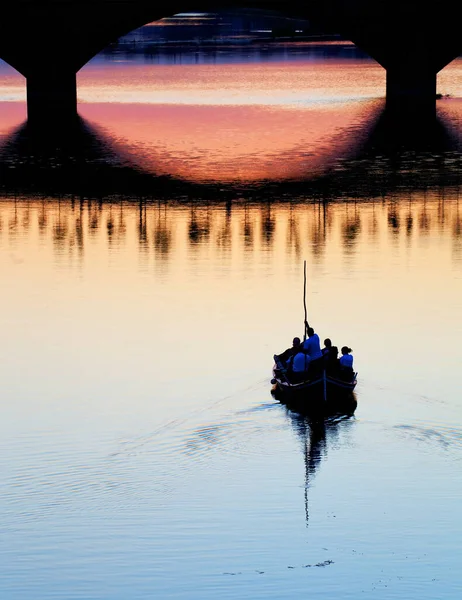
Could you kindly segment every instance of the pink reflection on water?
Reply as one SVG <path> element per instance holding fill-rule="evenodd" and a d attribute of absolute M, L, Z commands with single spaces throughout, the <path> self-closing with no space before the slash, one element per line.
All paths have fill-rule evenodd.
<path fill-rule="evenodd" d="M 334 167 L 337 160 L 347 157 L 368 132 L 383 101 L 385 72 L 378 64 L 368 60 L 344 59 L 329 59 L 320 56 L 307 60 L 227 64 L 174 65 L 115 63 L 109 70 L 106 64 L 92 63 L 79 73 L 80 97 L 86 101 L 79 106 L 80 114 L 95 126 L 101 128 L 127 160 L 142 169 L 161 175 L 169 175 L 192 181 L 254 182 L 261 180 L 287 180 L 315 176 L 326 169 Z"/>
<path fill-rule="evenodd" d="M 310 109 L 278 108 L 267 106 L 195 106 L 91 104 L 81 106 L 80 114 L 98 128 L 102 128 L 104 136 L 111 139 L 118 153 L 141 169 L 161 175 L 169 175 L 192 181 L 252 182 L 262 180 L 286 180 L 318 175 L 352 153 L 373 125 L 382 103 L 374 101 L 344 104 Z"/>
<path fill-rule="evenodd" d="M 287 180 L 316 176 L 328 169 L 336 168 L 336 163 L 354 153 L 373 126 L 385 95 L 385 71 L 371 60 L 327 58 L 321 55 L 304 60 L 226 64 L 149 64 L 125 61 L 111 62 L 95 60 L 78 73 L 79 113 L 95 126 L 126 161 L 145 171 L 195 181 L 252 182 L 260 180 Z M 24 78 L 8 67 L 0 65 L 0 98 L 17 100 L 17 102 L 2 102 L 0 113 L 0 138 L 5 136 L 26 119 Z M 438 89 L 442 94 L 462 95 L 462 59 L 457 59 L 438 75 Z M 451 125 L 460 130 L 460 111 L 456 109 L 456 99 L 438 101 L 439 111 Z"/>
<path fill-rule="evenodd" d="M 27 116 L 26 106 L 25 103 L 17 102 L 2 102 L 0 110 L 0 142 L 26 120 Z"/>

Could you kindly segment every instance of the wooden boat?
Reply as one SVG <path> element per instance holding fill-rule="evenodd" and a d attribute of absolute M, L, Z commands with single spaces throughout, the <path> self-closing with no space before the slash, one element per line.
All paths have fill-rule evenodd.
<path fill-rule="evenodd" d="M 350 379 L 345 380 L 340 374 L 327 373 L 325 369 L 318 370 L 314 373 L 308 373 L 307 378 L 297 382 L 290 381 L 284 364 L 275 356 L 275 364 L 273 370 L 272 393 L 275 398 L 292 410 L 299 413 L 322 417 L 337 414 L 354 414 L 357 404 L 354 392 L 357 382 L 357 373 L 353 372 Z"/>
<path fill-rule="evenodd" d="M 274 355 L 275 364 L 273 369 L 272 390 L 273 396 L 282 403 L 286 404 L 293 411 L 310 416 L 322 418 L 336 414 L 349 415 L 354 414 L 357 404 L 354 392 L 357 382 L 357 373 L 351 369 L 352 372 L 337 370 L 336 361 L 332 371 L 321 358 L 311 361 L 305 379 L 299 379 L 300 373 L 289 375 L 285 362 L 278 355 Z M 303 293 L 304 315 L 304 343 L 310 330 L 307 318 L 306 293 L 306 259 L 304 265 L 304 288 Z"/>

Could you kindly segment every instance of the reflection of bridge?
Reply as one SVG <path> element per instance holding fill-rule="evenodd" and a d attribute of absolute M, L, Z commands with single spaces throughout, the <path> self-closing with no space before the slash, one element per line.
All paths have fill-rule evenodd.
<path fill-rule="evenodd" d="M 461 150 L 460 133 L 453 128 L 443 112 L 438 118 L 421 118 L 420 126 L 405 121 L 393 112 L 378 110 L 353 131 L 345 130 L 342 135 L 351 137 L 353 141 L 347 153 L 330 157 L 327 165 L 321 165 L 321 172 L 311 172 L 309 168 L 296 179 L 264 180 L 253 182 L 194 182 L 171 176 L 156 174 L 156 169 L 143 163 L 143 154 L 126 156 L 123 147 L 105 133 L 97 131 L 88 123 L 80 119 L 71 125 L 44 133 L 24 123 L 0 143 L 0 189 L 6 194 L 23 194 L 34 197 L 41 196 L 119 199 L 152 198 L 159 199 L 229 201 L 239 196 L 262 201 L 277 198 L 308 198 L 327 201 L 345 198 L 375 198 L 432 189 L 445 193 L 450 188 L 461 188 Z M 459 121 L 459 113 L 456 109 L 453 117 Z M 282 152 L 278 160 L 286 160 Z"/>
<path fill-rule="evenodd" d="M 456 8 L 456 0 L 442 0 L 436 5 L 427 6 L 414 0 L 289 0 L 234 0 L 230 2 L 201 0 L 194 4 L 162 0 L 13 0 L 4 8 L 0 23 L 0 56 L 27 78 L 28 118 L 37 120 L 45 117 L 55 121 L 59 116 L 75 115 L 77 107 L 76 74 L 92 57 L 117 38 L 142 25 L 184 10 L 212 10 L 219 7 L 256 8 L 279 11 L 282 15 L 306 18 L 326 24 L 331 29 L 337 30 L 379 62 L 387 70 L 387 102 L 393 106 L 419 105 L 433 110 L 435 102 L 437 73 L 462 52 Z"/>

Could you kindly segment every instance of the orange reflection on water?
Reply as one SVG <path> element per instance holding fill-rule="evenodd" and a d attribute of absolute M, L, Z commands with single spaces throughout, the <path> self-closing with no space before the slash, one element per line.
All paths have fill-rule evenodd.
<path fill-rule="evenodd" d="M 255 62 L 199 64 L 183 64 L 179 54 L 177 64 L 159 64 L 131 62 L 122 59 L 110 63 L 97 61 L 87 64 L 78 74 L 79 97 L 82 102 L 101 102 L 200 105 L 247 105 L 306 106 L 329 102 L 340 102 L 383 97 L 385 92 L 385 71 L 376 61 L 368 60 L 316 57 L 309 60 L 265 61 L 263 55 Z"/>
<path fill-rule="evenodd" d="M 398 243 L 404 264 L 406 254 L 417 252 L 431 244 L 434 260 L 441 260 L 441 244 L 453 251 L 453 257 L 459 264 L 462 257 L 462 207 L 458 202 L 459 191 L 445 189 L 439 193 L 417 193 L 407 200 L 395 195 L 366 202 L 304 203 L 279 202 L 255 204 L 238 201 L 227 203 L 192 203 L 188 205 L 173 202 L 145 203 L 121 202 L 112 204 L 93 201 L 49 200 L 18 200 L 0 199 L 0 238 L 4 247 L 16 247 L 16 242 L 40 244 L 46 240 L 46 246 L 58 256 L 71 258 L 82 257 L 97 244 L 102 253 L 113 250 L 149 257 L 155 262 L 180 262 L 186 257 L 220 255 L 229 259 L 270 250 L 283 261 L 310 255 L 310 262 L 322 264 L 328 255 L 363 261 L 362 253 L 370 246 L 380 247 L 385 254 L 373 252 L 375 260 L 384 261 L 382 266 L 388 268 Z"/>
<path fill-rule="evenodd" d="M 175 380 L 175 355 L 185 325 L 191 345 L 184 377 L 204 368 L 203 356 L 224 339 L 228 341 L 222 355 L 209 357 L 218 372 L 229 359 L 231 365 L 245 353 L 244 363 L 265 374 L 274 348 L 284 347 L 288 338 L 300 329 L 302 310 L 300 273 L 305 258 L 309 267 L 309 313 L 319 331 L 350 344 L 361 357 L 361 366 L 373 378 L 401 377 L 406 386 L 409 364 L 417 378 L 428 350 L 428 321 L 435 323 L 445 348 L 451 348 L 449 357 L 459 357 L 457 346 L 461 332 L 460 306 L 462 258 L 461 209 L 456 194 L 442 196 L 417 194 L 407 201 L 397 197 L 365 203 L 301 204 L 282 203 L 213 205 L 149 204 L 108 204 L 84 201 L 0 201 L 0 249 L 5 259 L 0 265 L 2 281 L 10 293 L 2 295 L 0 305 L 5 343 L 18 343 L 18 322 L 22 323 L 19 338 L 35 352 L 28 314 L 42 339 L 81 339 L 77 365 L 89 354 L 112 373 L 114 360 L 123 373 L 128 360 L 142 361 L 144 374 L 156 372 L 170 384 Z M 396 335 L 413 340 L 412 356 L 406 343 L 396 344 Z M 129 352 L 125 343 L 134 336 L 141 342 Z M 153 343 L 165 353 L 157 352 L 153 367 Z M 44 345 L 51 356 L 57 354 L 53 346 Z M 432 384 L 441 385 L 439 370 Z M 101 380 L 99 370 L 92 375 Z"/>

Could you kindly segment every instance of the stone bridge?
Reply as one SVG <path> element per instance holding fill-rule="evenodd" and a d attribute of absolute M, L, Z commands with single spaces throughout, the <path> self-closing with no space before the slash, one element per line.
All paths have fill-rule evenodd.
<path fill-rule="evenodd" d="M 95 55 L 119 37 L 145 24 L 179 12 L 213 11 L 219 9 L 255 8 L 279 12 L 283 16 L 304 18 L 336 31 L 366 52 L 386 69 L 387 107 L 421 109 L 432 112 L 435 108 L 437 73 L 462 52 L 462 44 L 455 0 L 443 0 L 427 2 L 420 0 L 214 0 L 197 0 L 193 3 L 186 0 L 6 0 L 0 14 L 0 57 L 24 75 L 27 81 L 27 100 L 29 121 L 55 120 L 77 115 L 76 73 Z"/>

